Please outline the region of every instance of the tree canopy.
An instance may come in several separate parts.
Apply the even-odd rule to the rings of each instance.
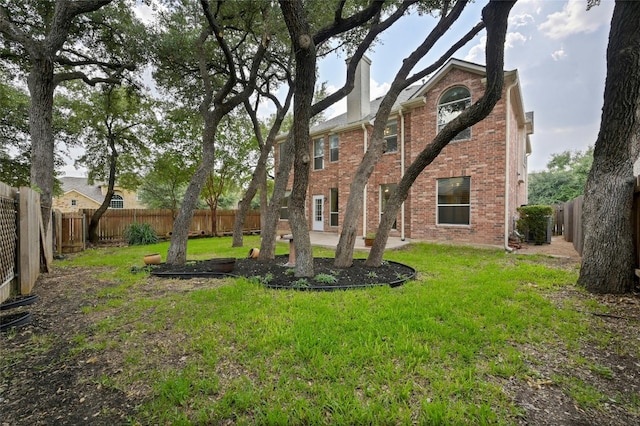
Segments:
[[[550,205],[557,204],[569,201],[584,193],[584,189],[588,174],[593,162],[593,148],[589,147],[586,151],[565,151],[560,153],[552,154],[551,158],[547,164],[547,169],[543,171],[529,174],[528,193],[529,204],[544,205]]]

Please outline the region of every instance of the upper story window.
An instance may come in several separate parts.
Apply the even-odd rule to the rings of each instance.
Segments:
[[[313,141],[314,159],[314,170],[322,170],[324,167],[324,138],[320,138]]]
[[[109,208],[118,209],[123,209],[124,207],[124,201],[122,196],[117,194],[113,194],[111,199],[110,202]]]
[[[449,225],[470,225],[470,177],[456,177],[452,178],[438,179],[437,184],[437,223]]]
[[[329,144],[330,152],[330,161],[333,162],[337,162],[339,159],[339,138],[337,134],[335,135],[331,135],[329,139],[330,145]]]
[[[384,131],[384,136],[386,143],[386,148],[385,152],[397,152],[398,146],[397,139],[398,141],[397,134],[397,119],[393,119],[388,121],[387,126]]]
[[[465,87],[458,86],[447,90],[438,103],[438,133],[448,123],[455,118],[465,109],[471,105],[471,96],[469,90]],[[452,139],[455,141],[469,139],[471,138],[471,128],[469,127],[460,132]]]
[[[76,199],[72,199],[71,202],[71,206],[77,206],[77,201]]]

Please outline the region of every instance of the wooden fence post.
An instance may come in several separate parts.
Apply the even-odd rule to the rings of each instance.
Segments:
[[[27,187],[20,187],[19,191],[20,195],[19,210],[20,214],[19,225],[19,266],[20,274],[19,278],[20,294],[30,294],[40,271],[40,227],[41,215],[40,202],[38,193]]]

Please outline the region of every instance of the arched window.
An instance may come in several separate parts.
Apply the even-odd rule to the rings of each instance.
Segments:
[[[111,199],[110,202],[109,208],[118,209],[123,209],[124,207],[124,201],[122,196],[117,194],[113,194]]]
[[[459,86],[447,90],[441,98],[438,104],[438,132],[448,123],[460,114],[465,109],[471,105],[471,96],[469,90],[465,87]],[[471,138],[471,128],[469,127],[460,132],[453,140],[463,140]]]

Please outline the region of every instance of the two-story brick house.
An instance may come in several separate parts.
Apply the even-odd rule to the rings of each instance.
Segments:
[[[532,152],[529,137],[533,132],[533,113],[524,111],[520,84],[517,71],[505,71],[505,83],[501,100],[484,120],[460,133],[423,172],[415,182],[397,218],[391,235],[414,239],[506,246],[514,225],[517,207],[527,203],[527,156]],[[409,87],[400,94],[392,110],[385,133],[387,150],[378,163],[368,182],[359,229],[363,235],[375,231],[389,195],[410,163],[446,123],[482,96],[485,89],[485,66],[453,59],[422,84]],[[311,175],[308,196],[308,214],[310,230],[340,233],[351,180],[366,149],[376,112],[382,97],[369,102],[369,83],[370,61],[365,57],[359,65],[354,89],[347,99],[347,112],[311,128]],[[286,199],[281,212],[280,229],[287,228]],[[276,162],[281,150],[276,150]]]

